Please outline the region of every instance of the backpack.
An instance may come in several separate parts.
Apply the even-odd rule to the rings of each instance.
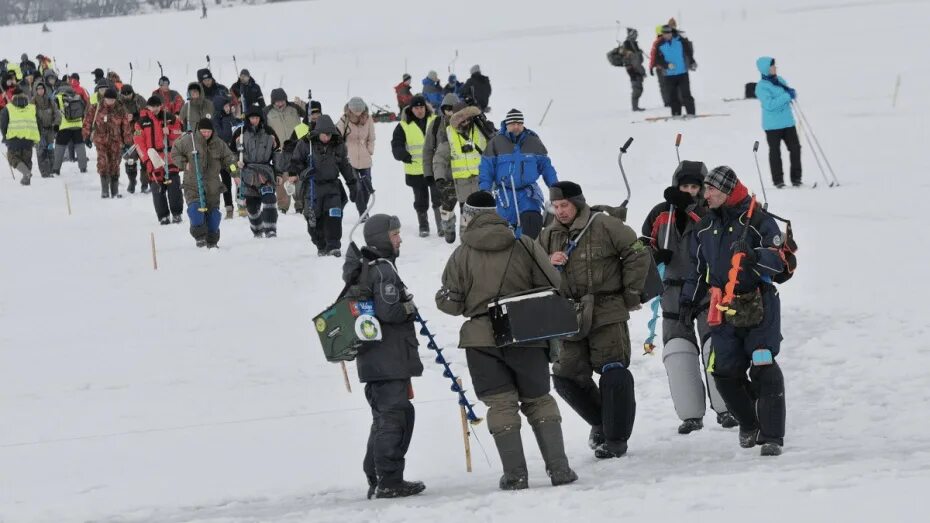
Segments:
[[[750,224],[757,229],[761,226],[763,215],[766,215],[776,220],[785,224],[785,230],[780,234],[776,240],[776,247],[785,267],[783,271],[772,278],[775,283],[781,284],[792,278],[797,266],[797,259],[796,254],[798,247],[793,236],[793,230],[790,220],[785,219],[765,210],[760,209],[755,212],[750,220]]]
[[[69,120],[83,119],[86,107],[83,99],[78,94],[74,93],[72,94],[63,94],[62,99],[63,106],[62,111],[65,118]]]
[[[625,55],[624,51],[621,44],[615,48],[610,50],[607,54],[607,58],[609,62],[612,66],[619,67],[623,67],[627,66],[626,53]]]

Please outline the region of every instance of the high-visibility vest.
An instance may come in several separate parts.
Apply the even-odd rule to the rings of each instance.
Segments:
[[[36,106],[33,104],[29,104],[25,107],[21,108],[11,103],[6,106],[9,112],[9,123],[6,136],[7,139],[16,138],[30,140],[34,142],[39,142],[40,136],[36,116]]]
[[[486,148],[487,142],[483,134],[478,131],[477,127],[473,125],[468,140],[450,125],[446,129],[446,133],[450,144],[451,162],[451,171],[453,179],[465,179],[470,178],[479,174],[479,169],[482,153]],[[462,149],[466,143],[472,143],[472,150],[465,153]]]
[[[58,105],[59,111],[62,113],[61,118],[61,122],[59,130],[64,130],[83,127],[83,118],[80,118],[72,120],[65,118],[63,110],[64,109],[63,94],[62,92],[57,95]],[[85,113],[86,115],[86,108]]]
[[[424,174],[423,159],[423,150],[425,142],[425,134],[415,122],[408,122],[402,121],[400,125],[405,133],[406,149],[412,158],[411,163],[404,163],[404,170],[407,175],[417,175],[421,176]],[[429,128],[429,126],[436,117],[431,115],[427,120],[425,128]]]

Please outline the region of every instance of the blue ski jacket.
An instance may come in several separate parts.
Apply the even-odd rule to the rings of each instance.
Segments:
[[[755,94],[761,105],[762,113],[762,126],[765,131],[789,128],[797,125],[791,107],[792,95],[793,91],[782,77],[769,75],[768,72],[773,58],[764,56],[757,59],[756,65],[761,75],[761,80],[756,84]]]
[[[516,136],[502,128],[489,142],[479,166],[479,189],[494,192],[496,197],[498,214],[513,225],[517,223],[517,209],[521,212],[543,212],[545,199],[537,183],[541,176],[548,187],[558,182],[557,173],[539,136],[533,130],[525,129],[520,135]],[[513,185],[516,189],[516,203],[514,199]]]
[[[668,67],[666,70],[666,76],[677,76],[687,74],[689,70],[685,55],[685,49],[680,36],[676,35],[670,41],[661,43],[659,49]]]

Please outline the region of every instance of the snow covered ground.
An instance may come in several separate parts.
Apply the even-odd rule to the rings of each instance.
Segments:
[[[245,219],[223,222],[220,252],[196,250],[185,226],[157,226],[148,195],[100,202],[97,177],[66,163],[62,177],[22,187],[0,172],[0,332],[0,519],[3,523],[94,521],[116,522],[529,521],[620,519],[634,521],[925,521],[930,483],[930,394],[925,243],[918,197],[928,184],[924,151],[929,138],[925,97],[930,81],[921,52],[927,47],[928,2],[652,2],[621,6],[615,2],[531,3],[475,1],[469,13],[433,3],[404,6],[374,1],[319,1],[214,10],[205,22],[191,12],[64,23],[43,36],[36,25],[0,28],[3,55],[50,53],[73,72],[112,67],[127,81],[132,60],[138,92],[154,87],[160,59],[175,88],[182,89],[209,52],[217,78],[228,85],[235,77],[232,55],[260,81],[266,93],[281,83],[292,97],[311,87],[327,113],[337,115],[350,94],[387,106],[406,64],[416,83],[432,68],[444,78],[451,60],[461,79],[475,62],[492,78],[494,119],[517,106],[542,137],[562,178],[580,182],[594,203],[619,203],[625,196],[616,166],[617,147],[630,135],[636,139],[624,161],[634,189],[629,212],[634,229],[659,198],[675,167],[674,134],[683,131],[682,158],[730,165],[758,192],[751,142],[763,139],[756,101],[722,103],[756,78],[755,57],[777,56],[781,74],[794,85],[843,186],[768,192],[772,212],[792,218],[801,247],[799,272],[782,290],[785,337],[780,361],[787,379],[788,429],[785,455],[771,460],[737,447],[736,436],[708,419],[704,431],[679,437],[660,356],[633,355],[639,413],[627,458],[598,463],[586,446],[587,427],[563,404],[568,455],[581,479],[575,485],[551,489],[528,428],[524,428],[532,489],[515,494],[496,491],[499,463],[485,426],[475,429],[473,474],[465,472],[456,400],[425,346],[421,351],[427,370],[415,383],[417,422],[406,475],[428,484],[424,495],[400,501],[366,501],[361,463],[370,420],[360,385],[346,393],[339,368],[324,361],[310,319],[340,291],[340,259],[317,259],[298,215],[282,216],[276,241],[253,241]],[[652,27],[674,14],[693,41],[700,68],[691,78],[699,113],[730,113],[730,117],[631,126],[627,74],[605,62],[617,21],[640,28],[640,44],[648,50]],[[440,238],[417,239],[411,197],[388,145],[393,125],[381,124],[373,173],[381,211],[400,215],[406,239],[399,267],[467,384],[464,355],[453,348],[460,321],[441,316],[431,303],[449,248]],[[663,115],[656,82],[648,78],[644,100],[648,115]],[[630,321],[634,348],[646,337],[646,312]],[[805,182],[820,180],[809,149],[805,149]],[[158,244],[159,270],[151,270],[150,232]],[[891,96],[899,73],[902,87],[895,108]],[[73,215],[66,212],[65,185],[70,187]],[[544,125],[537,125],[549,100],[554,100]]]

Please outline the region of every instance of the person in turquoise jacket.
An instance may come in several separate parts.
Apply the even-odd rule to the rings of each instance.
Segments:
[[[769,162],[773,183],[778,188],[785,188],[784,174],[781,157],[781,142],[784,141],[788,149],[790,157],[790,179],[793,186],[798,187],[802,185],[801,147],[791,104],[796,97],[796,91],[788,85],[782,77],[778,76],[774,58],[763,56],[756,61],[756,65],[761,75],[761,79],[756,86],[755,93],[762,106],[762,125],[765,132],[769,149]]]

